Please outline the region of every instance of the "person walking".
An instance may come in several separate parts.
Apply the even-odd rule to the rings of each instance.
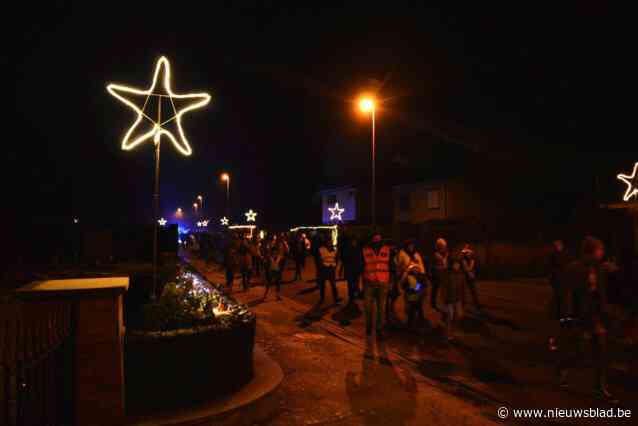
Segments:
[[[549,261],[549,282],[552,289],[552,300],[550,306],[550,316],[552,320],[559,321],[561,314],[561,289],[560,287],[561,277],[569,261],[568,255],[565,248],[562,240],[558,239],[552,243],[552,250]],[[556,337],[559,330],[557,329],[555,334],[549,337],[548,342],[548,347],[550,351],[555,351],[558,349]]]
[[[299,233],[292,248],[292,252],[294,257],[295,263],[295,274],[294,281],[303,280],[303,272],[305,265],[305,260],[307,255],[306,242],[305,234]]]
[[[350,236],[344,244],[343,250],[341,254],[342,263],[344,271],[344,276],[348,286],[348,305],[350,306],[354,304],[356,299],[360,296],[361,291],[359,287],[359,283],[363,266],[362,250],[358,241],[354,236]]]
[[[226,285],[229,290],[232,290],[235,275],[239,270],[239,242],[237,238],[233,236],[225,251],[224,259],[224,263],[226,279]]]
[[[443,291],[445,298],[446,309],[445,313],[446,323],[446,336],[449,341],[454,340],[453,327],[454,322],[461,320],[464,314],[461,301],[466,285],[466,275],[462,268],[461,260],[455,257],[450,260],[451,266],[449,273],[440,282],[440,286]]]
[[[417,321],[424,321],[423,308],[423,304],[427,282],[425,266],[421,256],[416,249],[415,241],[409,240],[404,243],[403,247],[398,253],[396,261],[399,287],[403,289],[405,307],[407,318],[407,324],[409,328],[415,328]]]
[[[432,271],[432,285],[430,301],[432,309],[438,310],[437,303],[438,292],[442,281],[445,280],[449,270],[448,259],[449,255],[447,241],[442,238],[438,238],[436,241],[433,266]]]
[[[594,237],[588,236],[583,239],[580,259],[570,262],[565,268],[564,274],[559,277],[561,296],[561,342],[559,353],[558,373],[560,387],[568,387],[568,373],[570,368],[583,358],[582,348],[587,343],[591,344],[595,368],[596,382],[594,388],[594,395],[598,398],[613,404],[619,401],[608,391],[607,378],[608,363],[607,354],[607,320],[608,310],[606,289],[607,285],[607,273],[602,262],[605,251],[603,243]]]
[[[477,264],[474,252],[469,244],[465,244],[461,252],[461,265],[466,278],[466,288],[469,289],[472,299],[474,307],[479,314],[482,314],[482,309],[479,299],[476,285],[477,277]],[[462,301],[464,310],[466,306],[465,299],[466,301],[466,293],[465,290],[462,294]]]
[[[325,297],[325,282],[329,280],[335,305],[339,304],[341,300],[338,295],[336,284],[337,250],[331,242],[326,243],[323,243],[319,249],[319,254],[321,263],[319,276],[320,276],[319,284],[320,298],[318,305],[323,304]]]
[[[261,265],[262,261],[261,254],[261,249],[260,247],[261,243],[256,235],[252,239],[251,243],[249,245],[249,249],[252,257],[253,273],[254,277],[259,277],[261,272]]]
[[[371,336],[373,324],[372,316],[374,307],[376,306],[376,331],[378,340],[383,338],[383,329],[385,317],[385,309],[390,283],[390,273],[391,251],[389,245],[383,243],[382,235],[376,231],[372,236],[370,244],[363,248],[364,268],[363,274],[365,299],[366,327],[366,334]]]
[[[276,298],[278,301],[282,300],[280,295],[282,274],[281,272],[282,262],[282,256],[277,245],[273,245],[271,249],[269,254],[267,263],[268,277],[266,284],[266,289],[263,298],[264,302],[265,301],[272,285],[276,286]]]
[[[250,243],[249,241],[243,241],[239,249],[239,259],[240,271],[242,278],[242,287],[244,292],[248,290],[250,286],[250,281],[252,273],[253,268],[252,255],[249,247]]]

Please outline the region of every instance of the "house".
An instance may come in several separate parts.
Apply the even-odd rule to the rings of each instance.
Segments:
[[[502,206],[486,200],[479,189],[460,180],[433,180],[419,183],[399,185],[393,188],[393,223],[398,224],[406,224],[417,225],[435,221],[485,221],[501,214]]]

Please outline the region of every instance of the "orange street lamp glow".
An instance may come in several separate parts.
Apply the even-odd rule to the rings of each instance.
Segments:
[[[371,98],[362,98],[359,102],[359,107],[362,112],[370,112],[374,110],[375,108],[375,103],[373,99]]]
[[[229,177],[228,173],[223,173],[221,176],[221,180],[224,181],[229,181]]]

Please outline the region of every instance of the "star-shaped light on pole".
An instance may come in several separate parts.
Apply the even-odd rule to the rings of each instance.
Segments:
[[[229,225],[229,221],[228,218],[224,217],[222,218],[221,218],[220,222],[222,226],[227,226]]]
[[[617,179],[621,180],[627,185],[627,189],[622,199],[627,202],[633,197],[636,197],[638,194],[638,178],[637,174],[638,170],[638,161],[634,165],[633,170],[631,175],[618,174]]]
[[[249,211],[245,213],[247,223],[248,222],[255,222],[256,220],[257,213],[250,209]]]
[[[167,221],[166,219],[162,218],[161,217],[158,221],[158,224],[162,227],[164,227],[166,225]]]
[[[153,139],[154,144],[158,144],[162,135],[167,136],[178,151],[184,155],[191,155],[192,150],[183,130],[181,120],[185,113],[204,106],[209,103],[211,96],[206,93],[178,94],[174,93],[171,88],[170,71],[170,65],[168,59],[163,56],[157,61],[152,82],[149,88],[144,90],[116,84],[109,84],[107,88],[108,92],[136,112],[137,118],[122,139],[122,150],[130,150],[149,139]],[[158,98],[158,116],[155,120],[145,113],[151,97]],[[165,119],[162,118],[161,107],[163,97],[169,99],[172,111]],[[178,131],[177,136],[164,127],[174,121]],[[178,110],[173,99],[188,100],[189,102]],[[163,73],[161,81],[163,93],[159,93],[156,88],[159,77]],[[144,98],[143,104],[141,108],[131,99]],[[151,125],[145,129],[140,129],[141,125],[146,120]]]
[[[337,202],[334,207],[328,209],[331,215],[330,219],[331,221],[336,220],[341,221],[342,219],[342,214],[344,213],[345,209],[339,207],[339,203]]]

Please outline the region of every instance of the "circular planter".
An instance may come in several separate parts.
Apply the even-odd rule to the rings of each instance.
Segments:
[[[239,323],[230,327],[219,324],[203,327],[163,332],[132,332],[127,334],[125,345],[125,366],[126,406],[129,414],[136,414],[186,406],[212,400],[236,391],[251,380],[253,373],[253,354],[256,320]]]

